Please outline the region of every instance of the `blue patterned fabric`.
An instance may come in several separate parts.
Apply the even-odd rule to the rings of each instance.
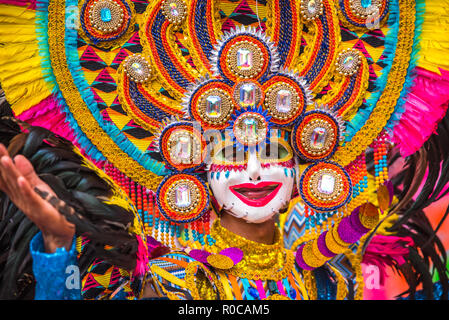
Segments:
[[[42,235],[40,232],[30,241],[30,250],[33,261],[33,272],[36,280],[35,295],[35,300],[81,300],[81,280],[77,263],[77,258],[76,243],[75,238],[69,252],[64,248],[58,248],[54,254],[45,253]]]

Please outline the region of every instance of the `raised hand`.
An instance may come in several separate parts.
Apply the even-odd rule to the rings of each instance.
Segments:
[[[43,236],[46,252],[53,253],[59,247],[65,247],[68,251],[72,244],[73,237],[75,233],[75,226],[66,220],[64,216],[57,211],[54,207],[35,192],[35,188],[54,196],[56,195],[51,188],[43,181],[38,177],[30,161],[20,154],[12,159],[4,145],[0,144],[0,190],[4,192],[11,200],[41,231]]]

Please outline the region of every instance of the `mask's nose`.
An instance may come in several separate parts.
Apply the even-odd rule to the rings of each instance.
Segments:
[[[253,151],[248,151],[248,152],[247,173],[251,181],[257,181],[261,180],[261,168],[262,170],[261,164],[257,156],[257,154],[255,150]]]

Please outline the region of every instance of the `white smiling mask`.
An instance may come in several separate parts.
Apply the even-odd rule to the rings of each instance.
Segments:
[[[212,164],[208,173],[208,183],[219,206],[235,217],[243,219],[250,223],[261,223],[268,220],[286,206],[291,199],[295,179],[296,171],[291,149],[284,141],[277,140],[270,143],[271,150],[275,149],[275,154],[265,157],[266,152],[251,150],[239,152],[245,159],[239,169],[235,161],[235,148],[228,146],[234,149],[234,155],[223,156],[226,148],[222,148],[220,160],[217,154],[212,157]],[[222,165],[218,171],[218,167],[213,164]]]

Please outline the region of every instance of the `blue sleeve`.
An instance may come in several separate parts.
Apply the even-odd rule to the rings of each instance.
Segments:
[[[33,261],[33,271],[36,282],[35,295],[36,300],[81,300],[81,277],[77,262],[76,241],[75,236],[69,253],[65,248],[58,248],[55,253],[50,254],[45,252],[42,234],[39,232],[30,243],[30,250]]]

